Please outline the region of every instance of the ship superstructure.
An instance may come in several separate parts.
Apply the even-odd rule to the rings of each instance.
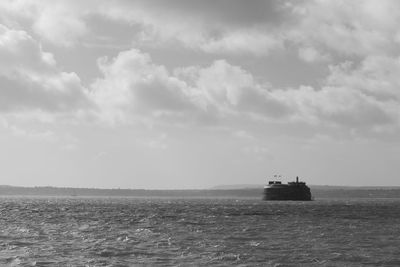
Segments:
[[[307,201],[312,200],[311,190],[306,184],[305,182],[301,182],[297,176],[295,181],[284,184],[280,181],[269,181],[267,185],[264,188],[264,193],[263,200],[294,200]]]

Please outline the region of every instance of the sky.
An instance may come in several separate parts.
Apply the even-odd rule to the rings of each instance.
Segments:
[[[396,0],[313,1],[169,0],[2,0],[0,4],[0,184],[22,186],[172,189],[208,188],[219,185],[248,184],[263,184],[277,174],[286,182],[298,176],[309,184],[321,185],[374,186],[400,186],[400,12],[400,2]]]

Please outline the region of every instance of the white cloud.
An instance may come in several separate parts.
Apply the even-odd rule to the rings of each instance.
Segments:
[[[103,58],[98,63],[105,77],[92,84],[94,98],[101,110],[100,116],[110,121],[121,120],[126,122],[133,121],[139,116],[154,120],[165,121],[166,116],[171,119],[188,125],[199,120],[200,116],[209,116],[223,125],[230,127],[245,116],[251,120],[256,119],[255,123],[265,123],[282,121],[289,124],[301,122],[314,127],[334,127],[347,131],[357,130],[361,134],[372,131],[382,131],[399,126],[399,113],[398,90],[394,85],[397,80],[399,67],[394,68],[399,60],[392,61],[381,58],[370,58],[362,63],[359,68],[354,68],[348,63],[331,67],[331,74],[320,88],[301,86],[297,88],[275,89],[271,85],[258,83],[249,72],[224,60],[218,60],[207,67],[194,66],[176,69],[171,74],[164,66],[153,63],[149,55],[136,50],[121,52],[116,58],[110,60]],[[393,79],[390,87],[384,88],[382,81]],[[382,67],[385,71],[379,71]]]
[[[61,71],[57,68],[53,55],[42,51],[41,45],[25,32],[21,31],[12,30],[0,24],[0,111],[20,111],[36,109],[51,111],[69,111],[81,108],[85,109],[90,107],[90,102],[86,95],[85,90],[81,85],[79,77],[74,73],[69,73]]]
[[[288,30],[288,39],[303,45],[314,46],[320,46],[328,53],[332,52],[347,56],[351,55],[362,56],[373,54],[391,54],[398,49],[394,37],[398,35],[398,30],[397,23],[400,18],[399,5],[398,1],[382,1],[378,2],[368,0],[366,1],[318,1],[292,2],[292,11],[296,18],[295,25],[291,25]]]
[[[136,43],[144,42],[148,45],[182,45],[187,48],[203,51],[207,53],[265,55],[282,48],[300,47],[299,56],[307,61],[314,61],[318,56],[326,57],[332,52],[347,56],[352,55],[363,56],[371,54],[388,54],[398,51],[398,43],[400,32],[397,26],[400,15],[398,2],[388,0],[377,3],[373,0],[361,1],[305,1],[291,1],[284,3],[267,3],[263,1],[245,5],[239,1],[233,1],[230,6],[214,3],[213,7],[202,3],[171,1],[167,4],[162,2],[142,1],[75,1],[22,0],[18,1],[3,1],[0,5],[1,21],[12,27],[26,25],[43,39],[59,45],[71,46],[84,39],[90,39],[93,32],[88,23],[94,15],[135,26],[129,33]]]
[[[121,53],[111,61],[106,58],[99,59],[99,65],[104,77],[92,84],[94,100],[102,110],[101,116],[107,120],[128,121],[130,117],[139,115],[153,117],[157,117],[161,114],[175,116],[179,119],[198,119],[203,116],[223,117],[230,116],[241,116],[241,113],[251,113],[270,118],[285,116],[291,112],[290,108],[280,99],[275,97],[266,86],[256,83],[251,74],[239,67],[231,65],[223,60],[218,60],[208,67],[193,67],[177,69],[171,75],[164,66],[154,64],[149,55],[133,49]]]
[[[248,53],[260,56],[264,55],[268,55],[271,51],[283,48],[283,42],[282,38],[278,35],[274,35],[255,30],[247,29],[240,32],[229,32],[222,35],[222,37],[214,39],[215,38],[210,38],[202,41],[203,43],[200,47],[203,51],[211,53],[228,54],[237,54]]]
[[[27,71],[34,73],[43,72],[48,73],[52,71],[55,65],[55,61],[52,54],[43,52],[40,45],[28,34],[24,31],[14,30],[8,28],[0,24],[0,56],[2,60],[0,67],[1,72],[10,75],[17,70],[23,68]]]
[[[217,60],[210,67],[201,69],[199,71],[198,79],[196,84],[201,91],[204,92],[209,100],[216,105],[225,106],[237,106],[239,103],[243,95],[245,90],[251,90],[254,85],[253,76],[236,66],[232,66],[223,60]]]
[[[228,112],[235,112],[254,113],[271,118],[285,116],[291,112],[290,107],[286,105],[283,101],[274,97],[273,93],[269,90],[268,86],[257,83],[250,73],[237,66],[233,66],[223,60],[217,60],[210,67],[206,68],[200,69],[198,79],[196,83],[197,88],[205,94],[210,103],[219,108],[224,109]]]
[[[227,8],[220,5],[221,11],[216,17],[207,6],[200,4],[202,12],[195,8],[183,8],[184,4],[180,2],[166,4],[162,3],[155,4],[151,2],[141,1],[54,1],[42,0],[28,1],[6,1],[0,4],[0,11],[3,15],[3,22],[10,26],[20,25],[28,20],[32,31],[46,41],[63,46],[72,46],[86,39],[90,39],[92,31],[88,23],[93,16],[98,16],[132,25],[140,26],[130,33],[137,43],[144,43],[150,45],[180,44],[187,48],[204,51],[208,53],[229,54],[242,54],[267,55],[273,50],[283,48],[282,37],[279,33],[271,32],[271,27],[264,25],[260,27],[253,21],[252,14],[244,14],[243,9],[249,9],[238,2],[230,8],[242,17],[243,29],[233,30],[230,24],[235,21],[223,10]],[[175,4],[176,8],[170,8]],[[265,4],[260,5],[265,8]],[[263,11],[268,13],[267,9]]]
[[[259,56],[267,55],[272,51],[283,47],[282,36],[274,32],[269,31],[263,27],[259,28],[250,26],[239,30],[232,30],[228,25],[217,23],[213,24],[212,21],[206,21],[202,18],[198,16],[193,16],[189,13],[178,13],[170,10],[161,12],[157,12],[156,8],[151,11],[147,6],[140,5],[127,7],[115,6],[102,10],[104,15],[116,20],[124,20],[129,23],[142,25],[142,32],[137,36],[141,37],[136,41],[141,42],[147,45],[159,45],[159,46],[180,44],[187,48],[214,54],[251,54]],[[191,12],[196,12],[192,9]]]
[[[395,101],[399,102],[400,98],[400,92],[398,89],[400,85],[400,58],[396,57],[378,56],[368,56],[357,66],[351,62],[345,62],[335,66],[331,66],[331,73],[327,79],[329,84],[337,86],[347,86],[362,92],[381,101]]]
[[[298,53],[300,58],[305,61],[310,63],[315,62],[325,61],[329,60],[330,57],[327,55],[322,54],[316,49],[312,47],[300,47]]]
[[[184,82],[172,76],[170,76],[166,68],[152,63],[149,55],[134,49],[122,52],[117,57],[110,61],[106,58],[101,58],[98,63],[104,77],[92,84],[93,92],[93,98],[98,105],[103,108],[103,115],[108,120],[113,120],[115,119],[124,121],[128,117],[134,115],[146,114],[151,116],[156,115],[160,112],[167,112],[176,113],[186,110],[194,109],[195,107],[191,100],[192,96],[190,89]]]
[[[46,5],[38,15],[33,24],[33,30],[43,38],[55,44],[66,46],[72,46],[89,32],[89,30],[85,22],[77,13],[79,14],[79,8],[65,8],[65,4],[56,4],[46,3],[50,6]]]
[[[4,111],[40,109],[51,112],[74,111],[85,108],[93,102],[97,104],[100,117],[109,121],[133,121],[139,117],[166,121],[166,117],[185,123],[203,119],[225,123],[244,117],[261,119],[265,123],[281,120],[285,123],[300,122],[315,125],[333,125],[337,127],[365,129],[385,129],[398,126],[399,116],[399,82],[398,35],[397,23],[400,14],[397,10],[397,2],[385,1],[378,5],[373,1],[332,2],[323,1],[292,2],[274,11],[280,15],[269,20],[265,14],[255,21],[251,14],[240,14],[240,21],[234,21],[228,13],[221,13],[221,17],[216,16],[209,7],[199,4],[196,8],[183,4],[177,8],[168,8],[165,3],[114,1],[85,2],[71,1],[43,1],[10,1],[0,4],[4,23],[29,30],[14,30],[3,25],[0,29],[0,76],[1,90],[0,109]],[[142,38],[133,43],[146,48],[145,42],[156,43],[157,48],[179,44],[183,47],[212,54],[209,65],[194,65],[168,70],[167,64],[153,62],[149,54],[136,49],[122,51],[113,59],[103,57],[97,62],[102,75],[90,86],[92,91],[89,98],[77,74],[61,71],[53,55],[43,51],[40,44],[31,36],[37,36],[58,45],[73,46],[82,39],[93,37],[89,21],[94,16],[132,26],[132,39]],[[215,55],[227,56],[244,55],[252,57],[247,63],[259,60],[258,56],[270,55],[273,51],[279,51],[280,55],[289,57],[291,52],[304,61],[318,64],[327,69],[328,75],[319,86],[294,86],[290,88],[278,88],[265,82],[240,66],[240,57],[236,58],[235,65],[230,64],[227,59],[216,59]],[[234,6],[228,8],[234,13],[240,4],[235,2]],[[286,23],[279,20],[288,15]],[[350,64],[344,58],[356,62]],[[324,65],[329,61],[331,66]]]
[[[386,124],[394,122],[383,104],[365,95],[358,91],[351,88],[341,87],[325,87],[320,90],[309,90],[301,92],[304,100],[301,102],[311,104],[313,115],[320,118],[320,123],[333,123],[351,128],[368,128],[377,124]]]
[[[368,134],[368,132],[385,131],[391,131],[395,128],[399,128],[400,124],[400,93],[398,89],[400,69],[400,60],[386,57],[368,57],[357,66],[349,62],[343,63],[335,66],[331,66],[331,71],[324,84],[319,88],[315,88],[308,86],[302,86],[297,89],[293,89],[282,91],[276,91],[272,94],[278,94],[281,98],[286,100],[291,106],[296,107],[296,118],[307,122],[311,122],[317,125],[332,125],[339,127],[343,130],[357,130],[361,134]]]

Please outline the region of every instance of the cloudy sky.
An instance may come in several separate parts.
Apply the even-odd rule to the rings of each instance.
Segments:
[[[274,174],[280,174],[290,181],[297,175],[311,184],[330,185],[400,185],[400,28],[400,1],[328,1],[150,0],[64,0],[1,0],[0,8],[0,184],[35,186],[41,185],[110,188],[205,188],[222,184],[262,184]]]

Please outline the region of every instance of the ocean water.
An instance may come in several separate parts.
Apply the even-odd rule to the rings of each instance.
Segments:
[[[400,199],[350,200],[318,200],[310,202],[266,202],[258,200],[212,199],[161,199],[109,198],[4,198],[0,199],[0,266],[271,266],[400,266]]]

